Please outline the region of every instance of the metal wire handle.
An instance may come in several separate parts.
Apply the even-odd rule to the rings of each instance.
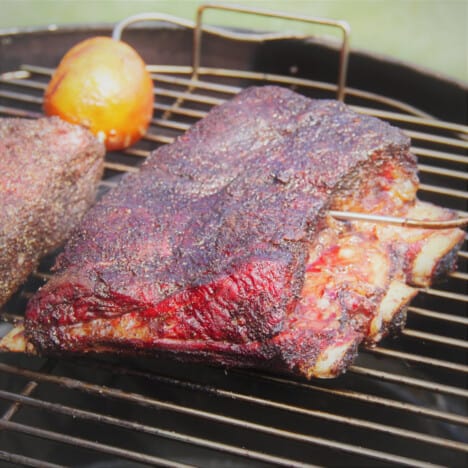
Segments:
[[[345,95],[345,91],[349,52],[349,39],[351,28],[347,22],[340,20],[332,20],[323,18],[294,15],[284,12],[277,12],[234,5],[216,4],[204,4],[199,7],[197,11],[196,22],[194,33],[193,52],[193,79],[197,79],[200,66],[201,50],[201,39],[202,29],[208,30],[202,27],[202,17],[204,12],[209,9],[212,9],[249,14],[268,17],[297,21],[328,26],[340,29],[343,36],[339,59],[339,68],[337,84],[337,99],[343,102]]]
[[[156,21],[166,22],[194,30],[194,35],[192,59],[192,79],[197,81],[199,72],[201,59],[201,39],[203,31],[225,38],[241,41],[262,42],[270,40],[289,39],[302,39],[311,38],[310,34],[269,32],[265,33],[241,32],[232,31],[225,28],[203,25],[202,20],[203,13],[208,9],[213,9],[257,15],[262,16],[303,22],[333,27],[340,29],[343,35],[339,58],[339,67],[337,85],[337,99],[343,101],[345,96],[345,91],[349,53],[349,39],[351,28],[345,21],[295,15],[288,13],[242,7],[233,5],[213,4],[205,4],[198,7],[196,22],[161,13],[143,13],[130,16],[117,23],[112,31],[112,39],[120,40],[125,29],[130,25],[141,22]]]

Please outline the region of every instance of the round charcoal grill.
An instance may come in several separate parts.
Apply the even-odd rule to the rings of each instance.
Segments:
[[[0,458],[4,466],[74,466],[85,467],[182,466],[298,466],[333,465],[356,466],[466,466],[468,448],[467,381],[467,248],[466,241],[458,258],[458,270],[443,283],[422,291],[409,308],[407,328],[396,338],[387,338],[374,349],[362,349],[356,362],[345,375],[331,381],[309,381],[244,370],[231,370],[159,360],[98,357],[56,360],[6,354],[0,355]],[[418,155],[421,183],[419,198],[458,210],[461,215],[467,215],[468,128],[466,124],[468,90],[465,85],[437,77],[407,65],[353,50],[347,63],[347,27],[343,22],[324,22],[344,34],[342,45],[286,33],[259,33],[202,26],[202,6],[196,24],[160,15],[140,17],[121,23],[114,31],[137,49],[149,65],[157,97],[152,124],[145,138],[127,151],[108,153],[101,192],[114,186],[124,171],[135,171],[152,150],[171,141],[215,106],[247,86],[271,83],[287,86],[313,98],[341,98],[361,112],[374,115],[402,128],[412,138],[414,154]],[[41,115],[42,94],[54,68],[67,49],[86,37],[113,33],[106,25],[8,32],[0,33],[0,115],[34,118]],[[3,328],[23,314],[27,298],[48,279],[54,256],[48,256],[22,289],[2,309]]]

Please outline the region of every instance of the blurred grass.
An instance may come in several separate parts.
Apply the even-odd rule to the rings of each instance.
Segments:
[[[228,3],[273,10],[345,20],[350,23],[352,29],[351,46],[391,56],[400,60],[409,61],[446,76],[468,82],[468,0],[265,0],[236,0]],[[205,2],[198,0],[55,0],[0,0],[0,29],[53,24],[100,23],[114,23],[132,14],[150,11],[156,11],[194,20],[198,5]],[[330,34],[330,29],[324,30],[302,23],[214,11],[208,11],[205,19],[206,23],[256,29],[299,31],[314,34]]]

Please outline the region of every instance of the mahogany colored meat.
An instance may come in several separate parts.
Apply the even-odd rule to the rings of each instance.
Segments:
[[[3,305],[33,270],[42,256],[60,245],[65,239],[94,199],[96,188],[102,174],[103,166],[104,146],[87,130],[54,117],[34,120],[11,118],[0,119],[0,293],[0,306]]]
[[[110,351],[125,353],[172,354],[179,358],[229,365],[253,365],[311,376],[317,362],[328,365],[321,351],[333,341],[338,344],[341,337],[334,332],[317,336],[299,311],[311,246],[327,225],[327,209],[363,199],[366,193],[379,193],[391,190],[394,172],[409,183],[410,198],[417,190],[416,161],[409,151],[409,139],[398,130],[377,119],[357,114],[337,101],[313,100],[279,87],[249,88],[228,102],[216,108],[172,144],[157,149],[143,165],[139,173],[129,175],[86,215],[58,260],[54,277],[29,302],[25,322],[26,336],[40,353]],[[355,344],[343,350],[341,368],[333,367],[330,375],[344,369],[355,352]],[[383,299],[389,278],[374,297],[374,308]]]

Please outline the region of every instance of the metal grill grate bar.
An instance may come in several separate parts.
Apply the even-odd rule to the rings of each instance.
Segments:
[[[468,142],[458,139],[444,137],[433,134],[411,130],[403,130],[407,135],[413,139],[417,140],[421,140],[426,142],[433,143],[441,144],[464,149],[468,149]]]
[[[42,105],[43,100],[42,97],[39,97],[22,93],[15,92],[11,91],[0,90],[0,97],[24,103],[30,103],[35,104]]]
[[[426,164],[421,164],[421,162],[418,166],[419,171],[427,173],[440,175],[448,177],[461,179],[464,180],[468,180],[468,173],[456,170],[445,169],[438,167],[430,166]]]
[[[142,150],[135,148],[129,148],[124,151],[124,153],[127,155],[136,156],[142,158],[147,158],[150,153],[149,151]]]
[[[175,139],[171,137],[166,137],[166,136],[149,133],[148,133],[144,135],[143,139],[157,143],[168,144],[172,143]],[[147,152],[147,156],[149,156],[150,152]]]
[[[464,199],[468,200],[468,192],[464,191],[437,186],[426,184],[421,183],[419,186],[419,190],[443,195],[447,195],[456,198]]]
[[[422,340],[435,342],[435,343],[447,345],[447,346],[468,349],[468,342],[465,340],[460,340],[452,338],[424,332],[407,328],[406,328],[401,331],[402,335],[408,336]]]
[[[440,393],[468,398],[468,390],[446,385],[411,377],[391,373],[358,366],[351,366],[349,370],[357,374],[373,377],[385,381],[397,383],[411,386],[431,391],[436,393]]]
[[[134,173],[140,171],[137,167],[124,164],[120,163],[116,163],[108,161],[104,161],[104,168],[120,172],[132,172]]]
[[[424,316],[441,320],[450,322],[457,323],[464,325],[468,325],[468,318],[462,317],[434,311],[421,308],[417,307],[410,306],[408,309],[409,312]]]
[[[439,290],[431,288],[423,288],[419,289],[420,293],[450,299],[461,302],[468,302],[468,295],[464,294],[456,293],[448,291]]]
[[[14,117],[29,118],[38,118],[44,115],[38,112],[29,111],[12,107],[11,107],[0,105],[0,113]]]
[[[453,272],[448,275],[451,278],[458,279],[466,281],[468,281],[468,275],[467,273],[457,272]]]
[[[159,73],[152,74],[152,78],[156,81],[163,83],[174,85],[178,85],[188,87],[193,87],[198,88],[204,90],[218,92],[223,94],[227,94],[234,95],[240,92],[242,88],[236,86],[232,86],[224,84],[214,83],[191,78],[184,78],[169,76]]]
[[[156,125],[161,127],[174,129],[182,131],[186,131],[190,128],[190,124],[185,124],[180,122],[163,119],[153,119],[152,122],[153,125]]]
[[[171,114],[176,114],[189,117],[192,117],[196,119],[200,119],[206,116],[208,112],[196,110],[188,108],[182,108],[178,106],[170,105],[163,104],[156,102],[155,109],[167,112]]]
[[[31,89],[35,89],[43,91],[45,91],[47,84],[45,83],[23,78],[24,79],[8,79],[2,78],[0,75],[0,83],[7,83],[11,85],[14,85]]]
[[[415,155],[420,156],[428,157],[436,159],[458,163],[463,163],[468,164],[468,159],[466,156],[458,155],[441,151],[423,148],[418,147],[413,145],[412,147],[412,151]]]
[[[468,373],[468,366],[454,363],[437,359],[424,357],[422,356],[404,352],[397,351],[381,347],[376,347],[372,348],[366,348],[367,352],[383,355],[415,362],[443,368],[464,373]]]
[[[0,451],[0,459],[10,463],[14,463],[20,466],[26,466],[38,468],[65,468],[65,466],[47,462],[40,460],[34,459],[30,457],[15,454],[3,451]]]
[[[399,113],[361,106],[351,105],[352,108],[361,113],[372,115],[382,119],[414,124],[457,132],[468,135],[468,126],[449,122],[442,121],[432,118],[425,118]]]
[[[162,88],[158,87],[154,89],[156,96],[161,96],[177,98],[186,101],[205,104],[210,106],[219,105],[225,102],[225,99],[220,99],[207,96],[199,94],[195,94],[190,92],[182,92],[169,90]]]

